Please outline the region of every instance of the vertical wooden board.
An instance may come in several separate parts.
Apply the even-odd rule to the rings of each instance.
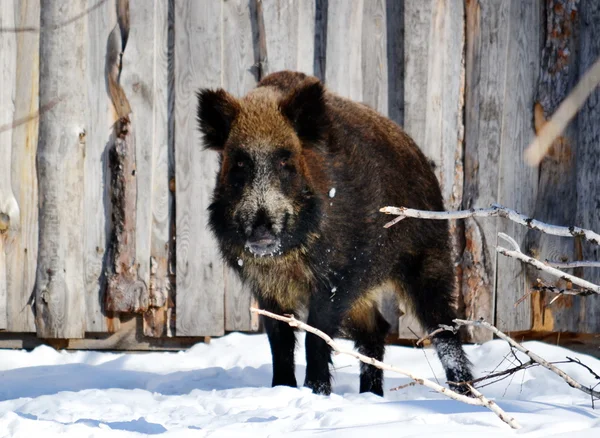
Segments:
[[[506,86],[507,54],[510,29],[510,1],[466,0],[467,19],[466,38],[466,83],[464,176],[463,204],[464,208],[486,207],[498,200],[499,169],[504,98]],[[494,319],[494,279],[496,263],[497,220],[484,219],[465,220],[465,251],[463,255],[467,263],[463,264],[463,297],[467,317]],[[489,339],[490,335],[481,329],[469,331],[475,341]]]
[[[110,223],[110,179],[108,167],[108,152],[113,139],[113,126],[118,120],[106,88],[106,57],[108,36],[117,24],[116,8],[114,2],[106,2],[99,8],[92,11],[86,16],[88,24],[87,37],[87,72],[86,83],[88,112],[84,177],[84,254],[86,313],[86,330],[90,332],[113,332],[119,329],[119,318],[105,315],[104,306],[104,296],[106,285],[105,273]]]
[[[372,0],[364,3],[362,26],[362,45],[361,49],[362,77],[362,101],[384,115],[388,115],[388,86],[386,12],[385,0]]]
[[[7,330],[14,332],[35,332],[35,321],[31,299],[35,282],[38,241],[38,186],[36,170],[36,157],[38,134],[38,118],[34,117],[12,128],[12,186],[19,205],[20,215],[19,231],[14,235],[7,256],[7,282],[8,286],[7,319]],[[17,42],[17,58],[9,61],[9,57],[3,59],[14,63],[19,73],[16,79],[16,90],[14,104],[14,121],[22,120],[37,113],[39,98],[39,30],[31,32],[21,32],[16,34]],[[15,26],[39,29],[40,21],[40,7],[39,0],[14,1],[17,6],[15,12]]]
[[[538,5],[533,2],[511,1],[510,28],[507,57],[506,84],[502,118],[501,154],[499,163],[500,171],[498,186],[498,202],[529,215],[534,211],[537,192],[538,169],[527,165],[523,159],[523,152],[535,135],[532,114],[535,90],[539,73],[540,57],[540,35],[542,27]],[[498,255],[496,278],[496,323],[501,330],[515,331],[531,329],[531,315],[530,300],[525,300],[514,306],[527,291],[525,270],[520,262]],[[522,246],[527,230],[522,226],[506,221],[499,221],[497,231],[506,233],[512,237]]]
[[[564,5],[564,0],[550,0],[544,3],[545,13],[541,12],[541,17],[546,17],[540,25],[540,35],[546,35],[541,53],[533,114],[535,130],[539,130],[576,83],[578,72],[576,60],[577,49],[576,44],[577,35],[574,31],[577,15],[572,15],[568,8],[554,7],[559,3]],[[535,209],[531,215],[537,219],[551,224],[568,225],[576,224],[576,183],[575,152],[577,148],[578,130],[576,124],[570,124],[539,165]],[[576,311],[572,307],[578,300],[574,297],[562,297],[551,306],[547,305],[555,296],[551,294],[534,292],[526,304],[531,306],[531,330],[538,331],[569,330],[571,321],[576,323],[576,318],[569,317]],[[572,238],[561,238],[549,235],[530,229],[526,235],[522,250],[541,260],[572,260],[577,258],[576,240]],[[526,290],[530,291],[533,283],[539,278],[550,284],[556,284],[560,287],[567,286],[563,281],[527,266]],[[541,32],[544,27],[554,29],[550,32]]]
[[[446,0],[430,0],[422,2],[410,2],[406,3],[405,20],[407,27],[405,40],[406,82],[411,85],[405,88],[405,129],[415,140],[427,156],[436,163],[436,175],[440,182],[446,207],[450,209],[459,208],[462,200],[462,154],[463,132],[462,114],[463,106],[463,81],[464,8],[462,2],[450,2]]]
[[[328,13],[329,0],[315,0],[314,42],[314,52],[313,67],[314,75],[322,81],[325,81],[326,67],[327,41]]]
[[[588,97],[578,116],[578,124],[579,138],[577,154],[577,225],[599,231],[600,225],[600,126],[600,90],[597,86],[592,94]],[[592,0],[581,0],[579,5],[580,11],[580,34],[579,71],[582,76],[600,56],[600,4]],[[578,332],[600,333],[600,297],[596,296],[577,298],[577,305],[572,309],[571,318]],[[583,244],[583,259],[594,260],[600,260],[600,249],[597,245]],[[597,284],[600,284],[600,272],[596,269],[587,269],[585,273],[585,278]]]
[[[132,122],[136,128],[136,178],[137,182],[136,249],[136,259],[139,264],[138,276],[149,287],[150,309],[144,319],[144,333],[149,336],[161,336],[167,332],[169,322],[167,318],[169,297],[168,262],[168,252],[170,217],[169,198],[167,100],[167,32],[168,0],[161,0],[153,2],[130,1],[129,35],[122,62],[121,83],[130,103],[132,111]]]
[[[43,111],[40,115],[37,167],[40,195],[39,211],[39,249],[35,288],[36,324],[38,336],[46,338],[77,338],[85,336],[85,307],[83,250],[84,196],[81,186],[84,172],[84,158],[87,126],[86,77],[87,54],[85,48],[87,33],[87,20],[77,20],[66,26],[56,28],[53,24],[63,21],[66,14],[75,16],[86,13],[86,1],[63,3],[45,1],[41,3],[40,50],[40,108],[58,98],[65,99],[50,110]]]
[[[345,97],[361,102],[363,98],[362,57],[362,28],[364,5],[363,0],[328,0],[327,38],[325,80],[329,89]]]
[[[404,21],[405,27],[404,50],[404,77],[405,83],[404,100],[404,129],[421,148],[425,143],[426,121],[426,101],[423,97],[427,92],[428,66],[432,20],[432,11],[434,0],[425,0],[423,1],[410,1],[404,3]]]
[[[196,123],[197,100],[195,93],[201,87],[217,88],[222,84],[222,28],[223,22],[222,9],[223,3],[211,0],[188,0],[175,2],[175,127],[176,189],[177,204],[176,215],[177,238],[176,247],[177,267],[176,336],[218,336],[224,334],[224,268],[216,243],[207,226],[207,210],[218,166],[216,154],[203,150]]]
[[[268,64],[267,68],[269,73],[286,69],[291,70],[301,71],[307,74],[313,74],[314,66],[314,37],[315,15],[315,3],[311,2],[295,0],[272,0],[262,2],[262,8],[264,16],[265,36],[267,46]]]
[[[307,74],[314,75],[315,71],[314,61],[315,55],[315,42],[316,10],[316,1],[300,1],[296,2],[297,6],[298,24],[296,37],[298,42],[297,45],[297,58],[296,69]]]
[[[462,117],[464,102],[464,66],[463,59],[464,37],[464,6],[462,2],[450,2],[446,0],[429,0],[424,2],[410,2],[405,5],[405,22],[407,27],[405,37],[406,83],[411,85],[404,88],[404,128],[412,136],[428,158],[435,162],[435,173],[440,183],[446,209],[459,209],[462,202],[463,180],[463,151],[464,129]],[[456,294],[459,294],[462,272],[459,266],[462,255],[462,227],[457,227],[455,223],[451,223],[454,250],[453,255],[456,268]]]
[[[223,47],[236,47],[223,56],[222,86],[229,92],[236,96],[241,97],[256,86],[256,78],[251,72],[251,68],[255,61],[254,50],[258,43],[258,34],[253,31],[253,16],[246,0],[229,0],[223,3]],[[288,20],[292,17],[297,18],[292,9],[295,2],[285,1],[283,2],[263,2],[263,9],[266,34],[267,39],[268,71],[274,71],[270,60],[275,60],[276,70],[280,69],[285,62],[295,62],[295,47],[290,46],[297,43],[291,34],[284,36],[282,30],[276,28],[279,24],[277,20]],[[225,330],[232,331],[249,331],[257,329],[256,323],[249,310],[252,300],[250,288],[242,284],[238,276],[228,267],[224,265],[225,313]],[[285,44],[288,44],[287,52],[279,45],[281,41],[273,45],[273,41],[269,41],[270,32],[279,32],[278,38],[285,39]],[[212,193],[215,181],[211,180],[205,189],[208,193]],[[277,51],[286,52],[289,58],[281,60],[282,54]],[[211,155],[216,153],[205,150],[204,154]],[[267,27],[267,23],[272,24],[273,28]],[[295,30],[297,26],[290,25]]]
[[[0,143],[2,147],[2,160],[0,164],[0,328],[5,329],[7,325],[7,274],[6,253],[11,240],[19,220],[18,207],[17,201],[13,193],[11,178],[11,163],[12,147],[11,147],[13,131],[9,126],[13,123],[15,112],[15,98],[17,82],[17,32],[7,32],[0,32],[0,51],[2,58],[0,65]],[[13,0],[0,4],[0,27],[8,29],[15,29],[15,17],[19,6]]]
[[[401,126],[404,124],[404,20],[404,12],[405,2],[393,0],[386,0],[386,25],[387,33],[386,37],[387,45],[388,109],[388,116],[395,122]]]

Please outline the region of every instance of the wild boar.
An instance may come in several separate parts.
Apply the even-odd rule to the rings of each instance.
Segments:
[[[426,210],[444,210],[439,184],[427,159],[410,137],[396,124],[367,106],[341,97],[327,90],[317,78],[290,71],[282,71],[266,77],[244,97],[238,99],[221,89],[198,91],[198,120],[205,148],[219,152],[220,165],[209,213],[209,225],[217,238],[223,258],[251,288],[262,308],[280,314],[297,314],[303,309],[308,310],[307,323],[333,337],[342,331],[352,337],[359,352],[382,361],[389,326],[376,305],[378,294],[385,289],[392,290],[412,304],[414,312],[425,329],[434,331],[440,323],[451,324],[456,315],[451,303],[454,280],[447,221],[407,219],[388,229],[382,227],[388,219],[378,211],[383,206],[394,205]],[[272,385],[296,386],[294,354],[296,340],[294,330],[287,324],[266,318],[264,322],[272,353],[273,369]],[[321,394],[331,393],[330,348],[319,336],[306,334],[306,373],[304,385]],[[470,365],[457,335],[442,331],[432,341],[445,370],[448,382],[471,381]],[[383,372],[370,365],[361,364],[360,391],[383,395]]]

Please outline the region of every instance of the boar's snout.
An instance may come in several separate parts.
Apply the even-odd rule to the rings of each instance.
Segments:
[[[273,256],[279,251],[280,245],[280,241],[266,225],[258,225],[260,226],[254,227],[247,239],[246,243],[246,247],[250,252],[256,256]]]

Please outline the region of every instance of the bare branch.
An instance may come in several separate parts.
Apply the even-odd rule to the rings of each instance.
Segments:
[[[546,260],[545,263],[550,266],[561,269],[571,269],[581,267],[600,267],[600,262],[596,261],[579,261],[565,262],[549,260]]]
[[[511,243],[514,249],[510,250],[502,247],[497,247],[496,251],[501,254],[510,257],[515,258],[536,268],[539,270],[546,272],[554,276],[577,285],[587,290],[585,291],[563,290],[562,289],[561,294],[578,295],[585,295],[588,291],[596,294],[600,294],[600,286],[559,270],[547,265],[544,263],[521,252],[520,247],[514,239],[504,233],[498,233],[498,236]]]
[[[586,289],[577,289],[561,288],[557,286],[547,284],[538,278],[532,286],[531,291],[518,301],[521,302],[528,295],[534,292],[548,292],[553,293],[558,295],[548,304],[551,305],[558,298],[562,295],[571,295],[586,296],[591,295],[595,292],[590,291]]]
[[[463,402],[472,405],[482,406],[486,407],[496,414],[500,419],[515,429],[522,428],[515,419],[509,416],[494,402],[486,398],[478,391],[470,386],[470,388],[475,398],[469,397],[458,393],[427,379],[421,378],[406,370],[389,365],[370,357],[361,354],[351,349],[344,348],[335,343],[333,339],[322,331],[315,328],[298,320],[292,316],[283,316],[252,307],[251,312],[255,313],[281,321],[288,323],[291,327],[295,327],[306,331],[318,336],[326,342],[336,353],[349,355],[356,358],[364,363],[369,364],[381,369],[396,372],[410,378],[415,382],[447,396],[455,400]]]
[[[549,149],[552,144],[564,130],[568,124],[585,102],[588,97],[600,82],[600,57],[587,72],[583,76],[579,82],[568,96],[559,106],[548,122],[544,124],[539,133],[533,140],[525,152],[525,159],[528,164],[533,165],[538,165]]]
[[[596,244],[600,244],[600,235],[591,230],[584,229],[577,227],[567,227],[548,224],[526,216],[512,209],[496,204],[492,204],[491,208],[485,208],[456,211],[433,211],[419,210],[402,207],[384,207],[380,209],[380,212],[399,216],[383,226],[387,228],[406,218],[414,218],[440,220],[450,220],[461,219],[471,217],[493,217],[497,216],[505,218],[531,229],[537,230],[549,234],[564,237],[582,237],[589,242]]]
[[[483,327],[495,334],[497,337],[506,341],[513,347],[527,356],[532,360],[558,375],[568,384],[572,387],[581,391],[595,398],[600,398],[600,392],[584,386],[572,378],[563,371],[536,354],[529,350],[519,343],[508,336],[492,325],[482,319],[476,321],[457,319],[453,322],[459,326],[468,326]]]

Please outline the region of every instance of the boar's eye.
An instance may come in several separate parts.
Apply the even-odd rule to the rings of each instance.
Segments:
[[[279,167],[281,168],[285,168],[288,164],[288,158],[281,158],[279,162]]]
[[[237,161],[236,165],[238,168],[242,168],[246,165],[245,164],[244,162],[240,160],[241,161]]]

